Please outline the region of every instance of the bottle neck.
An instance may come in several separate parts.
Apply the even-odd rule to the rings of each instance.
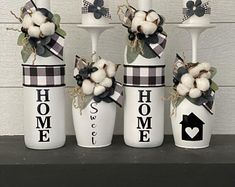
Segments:
[[[50,0],[35,0],[35,3],[38,8],[45,8],[49,10],[50,10]]]
[[[139,10],[148,11],[151,9],[152,9],[152,0],[138,0],[138,6]]]

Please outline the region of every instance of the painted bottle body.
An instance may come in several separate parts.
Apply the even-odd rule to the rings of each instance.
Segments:
[[[139,55],[133,63],[128,64],[127,59],[125,53],[125,61],[124,65],[125,69],[124,81],[125,91],[124,114],[124,135],[125,143],[130,146],[143,148],[156,147],[161,145],[163,141],[164,135],[164,100],[163,102],[164,94],[164,83],[165,85],[164,70],[165,66],[164,61],[164,57],[158,58],[147,59]]]
[[[25,143],[28,148],[41,150],[48,149],[53,149],[58,148],[64,145],[66,137],[65,132],[65,66],[62,60],[53,55],[45,58],[37,55],[35,60],[33,55],[31,55],[27,62],[28,63],[23,64],[23,78],[24,110],[24,135]],[[50,10],[50,0],[35,0],[35,5],[39,8],[45,8]]]
[[[192,103],[188,100],[184,99],[182,103],[176,108],[174,109],[171,104],[171,108],[172,114],[171,118],[173,133],[176,146],[184,148],[195,149],[205,148],[209,146],[211,138],[214,118],[214,116],[207,111],[203,106],[198,106]]]
[[[81,109],[74,107],[76,106],[72,106],[73,116],[74,125],[76,134],[77,142],[79,146],[89,148],[98,148],[105,147],[111,145],[114,130],[116,114],[116,104],[114,103],[107,103],[103,102],[97,103],[93,100],[87,105],[87,107],[81,111],[79,110]]]

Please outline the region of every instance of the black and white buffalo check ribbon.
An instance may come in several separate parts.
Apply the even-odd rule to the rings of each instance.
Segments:
[[[65,65],[45,65],[47,66],[39,65],[22,65],[23,67],[23,86],[30,87],[61,87],[65,86]]]
[[[92,11],[89,11],[89,6],[93,6],[95,5],[89,2],[90,1],[83,0],[82,14],[92,13]],[[106,14],[102,14],[102,16],[104,16],[106,18],[111,19],[111,15],[109,11],[109,8],[104,8],[106,12]]]
[[[52,35],[51,40],[46,46],[46,47],[49,51],[60,59],[63,60],[64,41],[65,40],[64,37],[59,34],[55,32],[55,33],[56,34]],[[25,6],[22,8],[22,12],[23,16],[32,12],[36,10],[37,8],[34,2],[32,0],[28,2],[27,2]]]
[[[159,58],[161,58],[164,52],[166,46],[167,40],[167,36],[163,34],[159,33],[157,34],[158,36],[158,42],[155,44],[149,44],[150,47],[155,53]]]
[[[165,85],[165,67],[164,65],[160,66],[134,66],[124,65],[124,86],[131,87],[164,87]]]
[[[212,109],[213,109],[214,102],[214,98],[212,101],[208,101],[207,103],[203,103],[203,105],[208,112],[213,115],[214,113]],[[216,97],[215,96],[215,92],[213,90],[211,93],[212,98]]]
[[[123,88],[122,84],[118,82],[116,82],[114,93],[112,96],[109,97],[117,104],[121,107],[123,106],[124,97]]]

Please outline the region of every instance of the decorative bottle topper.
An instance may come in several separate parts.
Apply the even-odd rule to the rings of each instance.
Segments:
[[[206,14],[211,14],[211,8],[209,7],[209,3],[208,1],[204,3],[202,3],[202,0],[197,0],[195,1],[190,0],[186,1],[186,3],[185,8],[183,8],[183,12],[184,16],[183,21],[185,21],[192,17],[193,16],[202,17]]]
[[[153,10],[147,11],[149,12],[144,11],[140,11],[129,5],[123,5],[119,7],[118,14],[121,21],[124,27],[128,28],[129,37],[128,38],[130,43],[128,47],[128,55],[127,53],[129,63],[133,62],[137,57],[140,53],[144,57],[149,59],[158,57],[159,59],[162,56],[166,45],[167,36],[163,29],[164,20],[162,16],[157,13]]]
[[[59,59],[63,60],[64,37],[66,34],[66,32],[60,28],[60,16],[57,14],[53,14],[48,10],[44,8],[37,7],[32,0],[25,4],[25,6],[21,8],[21,14],[18,18],[12,11],[11,13],[19,20],[22,25],[20,33],[22,32],[19,36],[17,44],[23,47],[21,53],[23,62],[27,62],[27,61],[32,54],[35,54],[35,62],[36,55],[44,57],[48,57],[52,55],[56,55]],[[14,30],[16,29],[11,29]]]
[[[216,73],[216,69],[210,65],[211,64],[205,62],[203,63],[185,63],[183,59],[178,55],[177,54],[176,60],[174,66],[174,73],[173,71],[174,78],[173,80],[174,84],[172,98],[174,107],[176,108],[185,98],[189,100],[191,102],[195,104],[200,106],[203,105],[212,115],[213,113],[212,108],[214,100],[214,95],[217,90],[218,90],[218,86],[216,84],[212,79],[215,75]]]
[[[81,1],[82,5],[82,25],[97,26],[104,25],[108,25],[111,19],[111,16],[110,11],[108,7],[108,0],[83,0]]]
[[[108,103],[115,102],[122,107],[123,98],[123,94],[122,85],[115,80],[115,76],[119,65],[117,65],[111,62],[101,58],[95,62],[90,63],[76,55],[76,59],[74,73],[74,78],[76,79],[78,87],[74,89],[72,94],[74,98],[78,96],[78,103],[73,103],[77,108],[84,109],[89,102],[93,99],[98,103],[102,101]]]
[[[103,17],[111,19],[111,16],[109,12],[109,8],[104,7],[104,0],[94,0],[94,3],[93,4],[86,0],[83,0],[83,3],[84,7],[82,7],[82,14],[91,13],[93,13],[95,18],[98,19],[100,19],[103,15]]]

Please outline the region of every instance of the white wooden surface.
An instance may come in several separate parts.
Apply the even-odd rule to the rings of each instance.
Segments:
[[[211,0],[213,10],[212,21],[217,24],[217,28],[209,30],[202,35],[200,42],[199,57],[201,61],[208,61],[218,68],[218,73],[216,80],[220,86],[220,90],[217,95],[216,108],[216,120],[214,134],[235,134],[235,103],[234,99],[235,93],[235,32],[235,0]],[[11,27],[20,28],[16,20],[10,15],[9,11],[12,10],[17,13],[19,7],[23,5],[26,1],[18,0],[0,0],[0,34],[1,32],[0,41],[0,135],[9,135],[22,134],[23,125],[22,110],[23,106],[22,95],[22,74],[21,65],[20,48],[15,45],[18,33],[6,31],[6,27]],[[79,30],[76,26],[80,21],[80,0],[52,0],[52,5],[53,11],[62,15],[63,28],[67,31],[68,35],[66,39],[65,58],[67,74],[66,80],[68,89],[75,85],[72,75],[75,53],[85,57],[89,57],[91,45],[89,36],[84,30]],[[166,17],[166,24],[165,29],[169,35],[166,53],[166,61],[167,65],[166,74],[167,83],[166,96],[168,95],[172,77],[172,66],[176,52],[182,54],[183,52],[188,59],[191,59],[191,44],[189,34],[183,30],[178,29],[177,26],[181,19],[181,7],[182,3],[181,0],[153,0],[155,9]],[[126,30],[121,26],[116,13],[118,5],[123,4],[126,0],[110,0],[110,7],[113,14],[113,18],[112,22],[116,25],[115,29],[106,32],[102,35],[100,45],[100,55],[122,65],[124,48],[126,41]],[[68,95],[66,104],[67,110],[67,134],[75,134],[72,126],[71,105],[71,101]],[[166,101],[166,112],[165,117],[167,134],[171,133],[169,117],[169,103]],[[117,123],[115,134],[122,134],[123,128],[121,123]],[[117,121],[123,121],[122,110],[118,108],[118,116]],[[122,81],[122,69],[120,69],[119,76],[119,80]],[[136,4],[136,0],[128,0],[132,4]]]

